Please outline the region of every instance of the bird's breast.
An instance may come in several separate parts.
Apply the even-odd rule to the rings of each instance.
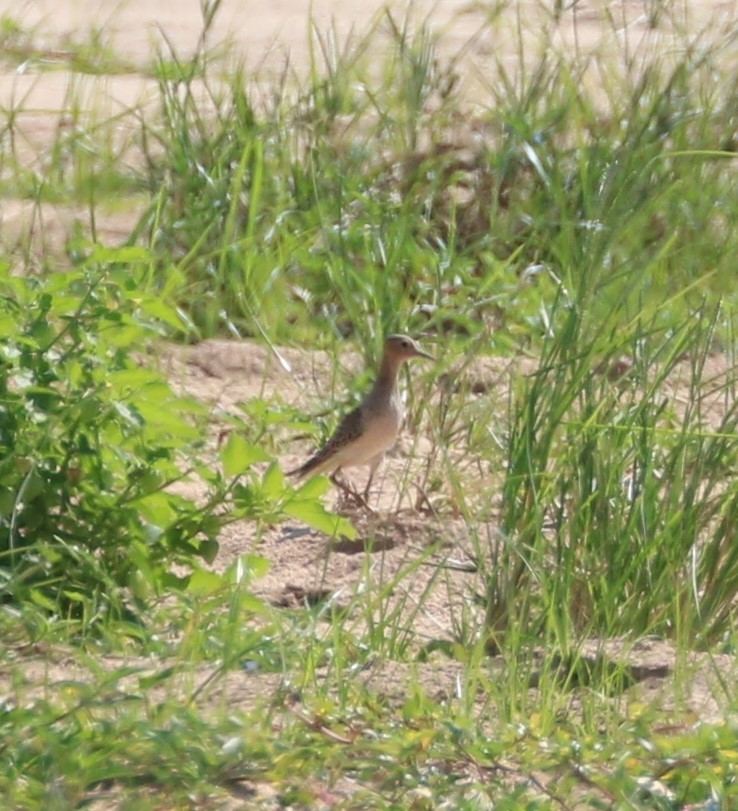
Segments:
[[[365,420],[366,432],[377,449],[377,452],[387,450],[395,441],[399,432],[404,416],[402,403],[393,399],[388,406],[375,413],[368,413]]]

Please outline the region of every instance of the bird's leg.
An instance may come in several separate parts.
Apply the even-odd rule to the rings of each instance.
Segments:
[[[363,495],[365,502],[368,502],[371,486],[376,471],[384,456],[383,452],[376,455],[370,462],[369,471],[369,475]]]
[[[329,477],[332,483],[342,491],[346,495],[351,496],[355,495],[355,491],[338,475],[340,472],[340,468],[337,468]]]
[[[374,476],[374,472],[372,469],[369,474],[368,480],[365,488],[363,494],[363,498],[367,503],[370,494],[370,490],[372,482]]]
[[[352,502],[356,504],[370,512],[372,511],[367,502],[366,497],[357,492],[353,487],[338,476],[340,467],[330,477],[331,481],[341,490],[347,502]]]

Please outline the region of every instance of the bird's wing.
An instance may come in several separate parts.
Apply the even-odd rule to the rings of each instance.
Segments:
[[[324,446],[300,467],[290,473],[296,476],[301,477],[313,472],[321,472],[321,468],[326,471],[330,466],[330,461],[337,451],[359,438],[363,432],[363,418],[362,407],[359,406],[343,417],[336,430]]]

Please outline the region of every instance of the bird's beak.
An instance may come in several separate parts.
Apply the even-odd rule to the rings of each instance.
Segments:
[[[421,357],[431,360],[435,361],[435,357],[416,346],[416,354]]]

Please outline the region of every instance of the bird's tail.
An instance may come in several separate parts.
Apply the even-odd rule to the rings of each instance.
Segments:
[[[299,479],[305,477],[311,473],[317,475],[330,468],[330,459],[333,454],[325,451],[329,449],[324,449],[315,454],[299,467],[285,473],[285,475]]]

